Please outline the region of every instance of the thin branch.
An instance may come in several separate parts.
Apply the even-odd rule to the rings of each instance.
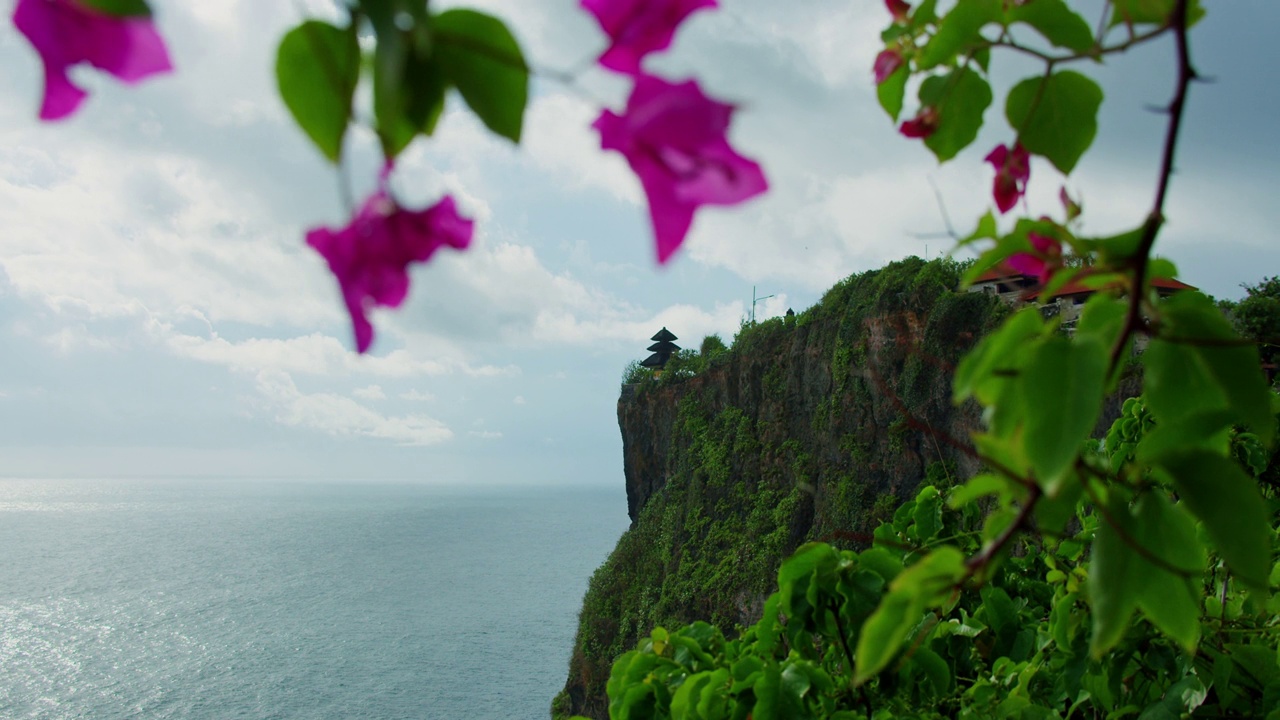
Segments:
[[[1151,40],[1178,26],[1175,21],[1167,25],[1162,25],[1144,33],[1132,34],[1126,41],[1107,47],[1095,46],[1087,50],[1061,55],[1055,55],[1015,42],[1006,34],[981,46],[983,48],[1001,47],[1035,57],[1051,65],[1088,59],[1096,60],[1107,55],[1123,53],[1136,46]]]
[[[1107,30],[1107,18],[1110,13],[1112,4],[1112,0],[1106,0],[1101,11],[1095,37],[1095,45],[1101,46]]]
[[[849,646],[847,635],[842,621],[839,605],[833,600],[829,609],[833,616],[838,633],[839,642],[848,664],[846,670],[848,674],[852,674],[852,671],[855,666],[855,662],[853,654]]]
[[[1013,539],[1029,521],[1036,505],[1043,496],[1043,492],[1038,485],[1033,485],[1028,489],[1029,495],[1012,522],[995,538],[986,544],[980,552],[966,561],[966,566],[971,576],[980,571],[994,559]]]
[[[1133,278],[1125,324],[1111,352],[1109,370],[1114,371],[1121,363],[1128,341],[1142,324],[1141,309],[1152,247],[1164,222],[1163,209],[1173,171],[1179,132],[1181,128],[1188,89],[1197,76],[1191,63],[1187,35],[1187,16],[1189,0],[1177,0],[1169,23],[1175,34],[1178,63],[1178,75],[1176,91],[1169,108],[1170,120],[1165,140],[1157,190],[1153,206],[1144,225],[1143,235],[1133,259]]]

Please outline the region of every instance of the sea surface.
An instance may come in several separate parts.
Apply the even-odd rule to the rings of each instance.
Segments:
[[[0,480],[0,718],[112,720],[122,718],[434,719],[547,718],[550,701],[565,681],[578,610],[591,572],[603,561],[628,522],[622,488],[499,489],[360,482],[239,481]]]

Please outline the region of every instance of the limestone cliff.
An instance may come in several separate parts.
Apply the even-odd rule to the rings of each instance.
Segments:
[[[911,259],[849,278],[832,288],[819,304],[790,320],[775,319],[744,328],[729,351],[707,362],[694,377],[624,385],[618,405],[631,528],[592,579],[585,599],[565,690],[555,701],[552,714],[608,717],[604,689],[613,659],[656,625],[676,626],[701,618],[728,628],[756,621],[781,559],[806,540],[821,538],[840,544],[856,545],[923,480],[942,483],[974,472],[974,461],[947,441],[968,436],[978,422],[975,408],[952,406],[949,376],[960,356],[1008,311],[999,301],[980,293],[954,293],[959,274],[954,262]]]

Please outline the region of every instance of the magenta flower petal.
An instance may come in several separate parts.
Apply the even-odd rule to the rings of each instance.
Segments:
[[[581,0],[580,5],[594,16],[612,42],[598,61],[601,66],[624,74],[637,75],[641,72],[641,62],[646,55],[669,47],[679,24],[692,13],[701,8],[715,8],[718,0]]]
[[[934,106],[923,107],[915,118],[902,122],[899,127],[899,133],[906,137],[916,139],[927,138],[936,131],[939,120],[938,112]]]
[[[1013,268],[1024,275],[1041,277],[1043,275],[1046,267],[1046,262],[1041,258],[1029,253],[1018,253],[1011,256],[1007,259],[1007,263]]]
[[[149,17],[113,17],[83,6],[74,0],[18,0],[13,17],[14,24],[28,39],[40,55],[45,73],[45,91],[40,114],[41,120],[57,120],[68,116],[75,111],[86,96],[86,92],[71,82],[67,71],[74,65],[88,63],[132,85],[154,74],[169,71],[172,67],[163,41]]]
[[[885,0],[886,7],[896,22],[904,22],[908,19],[908,15],[910,11],[910,5],[904,0]]]
[[[985,159],[996,171],[993,187],[993,197],[1000,212],[1004,213],[1011,209],[1024,194],[1029,180],[1030,156],[1028,151],[1018,142],[1011,150],[1002,144],[995,147]]]
[[[681,245],[699,205],[734,205],[762,193],[769,187],[760,165],[734,151],[725,138],[734,107],[705,97],[695,81],[673,84],[654,76],[638,76],[624,116],[605,110],[592,126],[600,132],[602,149],[619,151],[626,158],[645,190],[654,227],[658,261],[665,264]]]
[[[1037,276],[1041,284],[1047,283],[1054,272],[1061,267],[1062,251],[1061,242],[1053,238],[1044,236],[1037,233],[1029,233],[1028,238],[1033,249],[1032,253],[1017,253],[1007,258],[1007,263],[1021,274]]]
[[[345,303],[352,320],[357,350],[362,354],[370,348],[374,333],[366,313],[374,306],[399,307],[407,296],[410,281],[407,269],[410,263],[428,261],[438,249],[447,246],[461,251],[470,245],[474,222],[458,214],[452,197],[446,196],[433,207],[419,211],[405,210],[396,205],[383,187],[367,199],[350,224],[341,229],[315,228],[306,233],[306,242],[324,257],[340,285]]]
[[[899,68],[903,63],[903,57],[899,49],[886,49],[878,54],[874,62],[873,69],[876,85],[881,84]]]

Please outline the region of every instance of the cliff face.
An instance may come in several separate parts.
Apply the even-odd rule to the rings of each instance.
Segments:
[[[791,320],[775,319],[744,329],[729,352],[715,358],[694,378],[624,386],[618,405],[631,528],[592,579],[585,599],[566,688],[553,705],[553,714],[608,717],[604,689],[613,659],[657,625],[676,626],[702,618],[728,629],[757,620],[763,600],[774,588],[777,565],[801,543],[818,537],[837,544],[856,545],[925,479],[939,485],[971,475],[977,463],[947,441],[966,438],[979,424],[975,407],[952,407],[949,377],[960,356],[1008,310],[983,294],[950,292],[959,277],[953,264],[910,259],[844,280],[821,303]]]

